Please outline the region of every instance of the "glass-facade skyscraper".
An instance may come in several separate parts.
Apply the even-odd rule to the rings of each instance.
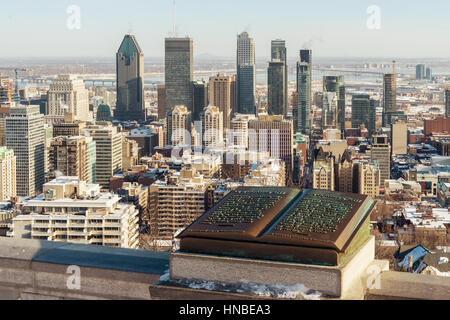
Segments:
[[[165,102],[166,111],[170,111],[176,106],[186,106],[191,113],[193,110],[193,85],[193,39],[187,37],[185,38],[165,38],[165,86],[166,104]]]
[[[123,40],[116,55],[117,96],[117,101],[115,113],[115,118],[122,120],[140,120],[145,121],[146,117],[144,95],[144,55],[134,35],[126,34]]]
[[[300,50],[300,58],[297,64],[297,82],[298,104],[298,128],[295,128],[297,131],[309,135],[311,131],[312,121],[312,110],[311,106],[312,102],[312,89],[311,85],[312,77],[312,50]]]
[[[275,59],[269,63],[268,74],[268,113],[271,115],[286,115],[286,87],[285,66],[284,62]]]
[[[255,56],[254,41],[252,37],[251,39],[246,31],[237,36],[237,76],[236,80],[237,84],[237,112],[241,114],[256,114],[255,91],[256,73]]]
[[[345,89],[344,76],[324,76],[323,81],[323,93],[322,122],[324,127],[335,127],[341,131],[345,130]]]
[[[287,53],[286,44],[285,40],[277,39],[271,41],[271,60],[274,61],[279,60],[284,63],[284,82],[285,84],[283,100],[284,100],[283,110],[283,114],[286,116],[287,115],[288,103],[288,74]]]
[[[374,135],[376,128],[376,108],[374,99],[371,99],[369,95],[365,94],[356,94],[352,96],[352,128],[357,128],[361,125],[365,125],[368,130],[370,135]]]

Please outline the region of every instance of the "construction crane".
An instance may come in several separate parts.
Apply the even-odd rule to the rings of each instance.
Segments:
[[[14,100],[16,101],[20,101],[19,92],[18,82],[19,76],[18,77],[19,72],[25,72],[29,71],[28,69],[20,68],[2,67],[0,67],[0,70],[13,70],[15,73],[15,95]]]

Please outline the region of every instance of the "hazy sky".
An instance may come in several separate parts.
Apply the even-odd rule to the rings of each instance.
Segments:
[[[269,56],[271,39],[281,38],[286,40],[290,57],[296,56],[299,49],[307,45],[313,49],[315,56],[328,57],[450,57],[450,0],[444,0],[339,0],[176,0],[177,33],[183,36],[187,34],[193,38],[195,55],[206,54],[231,57],[235,55],[236,35],[246,29],[255,40],[257,57]],[[0,11],[0,28],[1,32],[0,57],[72,57],[76,56],[101,57],[114,56],[123,37],[130,29],[135,34],[146,57],[162,57],[164,53],[164,38],[172,29],[172,0],[18,0],[10,1],[2,0]],[[66,11],[70,5],[78,5],[81,11],[81,29],[70,30],[67,26],[69,15]],[[377,5],[381,11],[380,30],[370,29],[366,25],[369,18],[367,7]]]

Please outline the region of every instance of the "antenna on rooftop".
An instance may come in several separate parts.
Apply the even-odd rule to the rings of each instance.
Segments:
[[[176,37],[177,33],[176,35],[176,1],[174,0],[173,3],[172,11],[173,19],[173,37]]]

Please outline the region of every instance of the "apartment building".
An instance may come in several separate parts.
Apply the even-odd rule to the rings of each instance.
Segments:
[[[14,155],[14,151],[3,146],[4,147],[0,147],[0,201],[8,200],[12,197],[16,197],[16,156]]]
[[[16,238],[28,238],[42,240],[68,242],[127,248],[137,248],[138,242],[138,210],[133,204],[119,203],[120,197],[109,193],[101,193],[99,184],[89,184],[74,177],[60,177],[44,185],[44,191],[41,195],[26,202],[22,214],[13,219],[11,235]]]

